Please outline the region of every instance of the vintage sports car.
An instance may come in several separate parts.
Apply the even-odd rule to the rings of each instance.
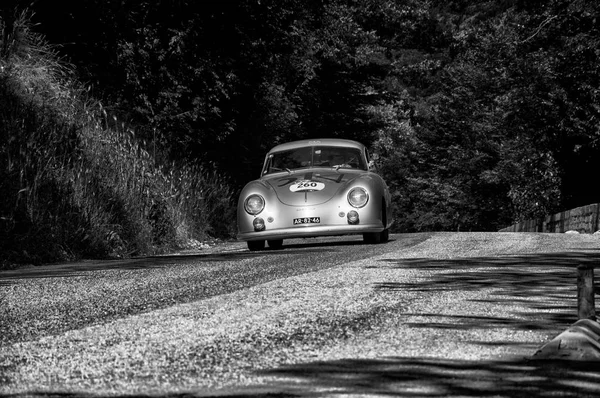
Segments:
[[[266,156],[260,178],[249,183],[241,191],[237,207],[238,239],[247,242],[248,248],[252,251],[265,249],[265,240],[271,249],[282,248],[283,239],[290,238],[353,234],[362,234],[365,243],[387,242],[392,221],[391,199],[387,186],[382,178],[370,170],[369,155],[365,146],[355,141],[339,139],[320,139],[298,141],[275,146]]]

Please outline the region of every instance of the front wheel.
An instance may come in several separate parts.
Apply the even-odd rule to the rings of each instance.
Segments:
[[[368,244],[375,244],[384,243],[389,241],[389,228],[386,228],[387,224],[387,219],[386,202],[382,197],[382,202],[381,206],[382,212],[382,224],[385,229],[380,232],[367,233],[363,233],[363,241]]]
[[[364,243],[371,244],[377,244],[381,242],[381,237],[380,233],[376,232],[374,233],[363,233],[363,239]]]
[[[380,232],[367,233],[363,233],[363,241],[368,244],[375,244],[384,243],[388,241],[389,239],[389,229],[386,229]]]
[[[269,247],[276,250],[281,249],[283,245],[283,239],[280,239],[276,240],[268,240],[267,242]]]
[[[386,229],[380,233],[380,239],[381,243],[385,243],[389,241],[389,229],[390,228]]]
[[[252,251],[259,251],[264,249],[265,245],[265,241],[263,240],[260,240],[256,241],[247,241],[247,245],[249,250]]]

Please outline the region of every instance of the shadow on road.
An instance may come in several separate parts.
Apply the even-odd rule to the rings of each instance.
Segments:
[[[319,361],[275,367],[258,373],[273,380],[267,388],[200,393],[192,392],[159,395],[174,398],[209,396],[243,397],[345,396],[452,397],[526,397],[533,398],[553,396],[568,397],[600,397],[600,362],[534,360],[527,358],[519,359],[474,361],[419,357],[383,357],[375,359],[351,359],[328,361]],[[444,260],[430,259],[383,259],[372,267],[442,271],[409,283],[396,280],[382,281],[373,286],[375,290],[428,292],[471,291],[492,287],[496,291],[484,302],[531,309],[533,313],[515,314],[512,318],[496,316],[463,316],[438,314],[414,313],[409,314],[436,320],[407,324],[415,328],[431,328],[444,330],[478,328],[482,329],[541,330],[554,334],[576,321],[576,267],[583,263],[600,263],[600,251],[582,251],[576,252],[497,257],[465,258]],[[473,344],[518,345],[524,344],[514,341],[474,341]],[[330,245],[311,248],[315,250],[332,250]],[[333,247],[344,247],[349,243],[341,242]]]
[[[433,358],[384,358],[373,360],[364,360],[352,359],[328,362],[316,362],[285,367],[264,372],[268,376],[274,376],[281,379],[292,378],[309,387],[313,391],[319,391],[320,396],[355,394],[359,396],[443,397],[459,396],[464,397],[528,397],[532,398],[553,396],[568,397],[596,397],[600,395],[600,363],[582,362],[537,362],[528,360],[516,361],[464,361]]]
[[[523,397],[532,398],[561,397],[600,397],[600,364],[588,362],[537,362],[528,360],[516,361],[466,361],[435,359],[391,357],[382,359],[366,360],[351,359],[328,362],[315,362],[290,366],[260,373],[264,376],[277,378],[279,382],[264,386],[215,391],[189,391],[182,393],[116,395],[123,398],[144,397],[184,398],[205,397],[272,397],[373,397]],[[29,392],[25,394],[0,395],[4,398],[23,398],[27,397],[48,398],[101,397],[100,395],[88,394]]]
[[[323,242],[296,243],[289,245],[285,245],[283,250],[279,250],[267,248],[263,251],[253,252],[243,249],[228,251],[205,253],[192,253],[177,255],[169,255],[151,256],[128,259],[106,260],[89,260],[80,262],[29,267],[10,270],[0,270],[0,286],[5,286],[15,284],[17,280],[37,278],[68,277],[84,276],[92,272],[114,270],[123,271],[157,269],[182,265],[215,262],[227,262],[240,261],[265,256],[292,256],[300,254],[330,254],[349,246],[357,246],[357,241],[331,241]]]
[[[354,259],[366,258],[370,255],[379,254],[386,245],[375,245],[363,243],[362,238],[354,236],[344,236],[340,237],[296,239],[285,240],[283,249],[271,249],[267,246],[265,250],[254,252],[248,251],[244,243],[240,242],[210,249],[206,252],[202,251],[182,254],[138,257],[140,258],[105,260],[89,260],[71,263],[23,267],[11,270],[0,270],[0,287],[15,284],[17,279],[21,279],[84,276],[95,271],[118,270],[124,271],[165,268],[175,266],[216,262],[230,262],[269,256],[273,257],[303,255],[325,255],[343,251],[356,253]],[[403,248],[413,246],[428,239],[431,234],[427,233],[397,234],[389,240],[389,247],[395,247],[391,244],[397,241]]]
[[[180,393],[117,395],[122,398],[143,397],[185,398],[204,397],[225,397],[229,398],[246,397],[339,397],[348,396],[355,397],[520,397],[535,398],[558,397],[600,397],[600,363],[590,362],[530,361],[465,361],[438,359],[391,357],[371,360],[351,359],[327,362],[315,362],[290,366],[264,372],[262,376],[275,377],[278,381],[266,386],[216,391],[190,391]],[[3,398],[20,398],[31,397],[44,398],[101,397],[98,395],[81,395],[66,393],[40,393],[30,392],[26,395],[8,395]]]
[[[267,370],[263,375],[274,377],[277,383],[285,383],[289,380],[307,387],[321,396],[349,394],[387,396],[434,397],[458,396],[467,397],[600,397],[600,362],[534,360],[530,359],[473,361],[415,357],[390,357],[375,359],[352,359],[291,365]],[[443,271],[414,282],[382,281],[373,287],[378,290],[429,292],[468,291],[495,288],[494,294],[487,301],[495,305],[517,306],[533,310],[534,318],[530,312],[507,317],[489,316],[465,316],[438,314],[416,313],[407,314],[436,320],[431,322],[409,323],[410,327],[448,330],[465,329],[497,330],[501,328],[516,330],[540,330],[556,334],[577,320],[576,298],[577,266],[583,263],[600,263],[600,251],[575,252],[498,257],[468,258],[441,260],[423,258],[419,259],[383,260],[371,267]],[[472,341],[480,345],[511,345],[531,349],[531,345],[512,341]]]
[[[389,290],[431,292],[456,291],[477,291],[487,288],[495,289],[488,299],[479,302],[511,306],[516,304],[534,310],[536,315],[535,319],[527,320],[530,314],[519,316],[520,320],[492,317],[451,317],[453,322],[432,324],[411,324],[416,327],[455,328],[484,328],[495,329],[501,327],[506,327],[523,330],[533,330],[546,329],[551,331],[577,321],[576,295],[577,285],[577,266],[581,264],[600,264],[600,251],[586,251],[563,253],[541,254],[519,256],[450,259],[446,260],[422,259],[382,260],[376,267],[446,271],[434,273],[433,277],[415,282],[407,283],[392,281],[382,281],[374,287],[379,290]],[[439,316],[444,314],[413,314],[426,316],[431,315]],[[600,284],[596,283],[595,288],[597,292]]]

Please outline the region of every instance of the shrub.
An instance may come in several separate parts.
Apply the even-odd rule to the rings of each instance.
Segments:
[[[191,239],[206,239],[209,235],[227,237],[233,233],[231,191],[228,183],[215,171],[207,172],[202,166],[174,163],[160,166],[146,148],[146,144],[136,138],[134,130],[110,117],[101,103],[94,101],[77,81],[72,70],[43,39],[32,31],[28,14],[23,12],[9,25],[0,20],[0,193],[0,255],[7,264],[17,262],[39,263],[83,256],[103,257],[153,253],[168,250]]]

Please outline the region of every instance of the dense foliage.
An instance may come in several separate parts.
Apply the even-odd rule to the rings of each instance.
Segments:
[[[0,266],[22,261],[39,263],[82,256],[97,257],[155,253],[214,235],[230,235],[234,228],[225,220],[232,217],[231,200],[232,192],[222,176],[191,162],[157,163],[150,151],[132,130],[108,115],[101,103],[94,101],[74,77],[72,68],[61,60],[58,53],[38,34],[31,30],[30,14],[22,13],[16,16],[11,25],[2,24],[0,63],[0,234]]]
[[[228,176],[233,191],[257,174],[265,150],[278,143],[302,137],[339,137],[357,139],[372,147],[380,170],[393,190],[399,230],[493,230],[516,221],[600,201],[600,186],[580,181],[599,165],[600,5],[592,0],[499,0],[483,2],[468,0],[303,0],[173,1],[69,0],[57,7],[50,2],[33,3],[35,30],[57,47],[56,51],[70,61],[92,97],[102,100],[108,120],[115,119],[134,134],[158,163],[165,164],[178,160],[213,168]],[[3,8],[3,50],[9,46],[7,33],[19,6],[8,2]],[[66,129],[60,131],[61,140],[74,133]],[[4,203],[1,216],[10,219]],[[5,199],[13,204],[18,195]],[[5,49],[1,60],[8,63]]]

